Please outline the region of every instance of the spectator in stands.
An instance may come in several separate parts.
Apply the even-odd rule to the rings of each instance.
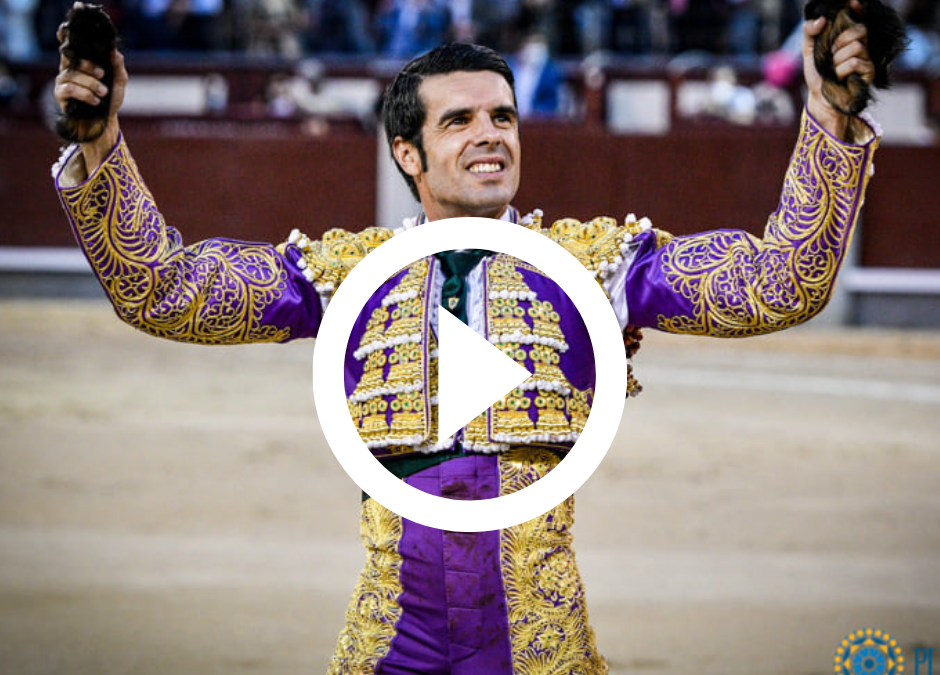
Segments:
[[[294,117],[297,112],[297,106],[290,94],[289,76],[283,73],[277,73],[272,75],[266,86],[265,97],[267,102],[268,114],[276,118],[284,119]]]
[[[224,8],[224,0],[173,0],[170,11],[179,13],[181,18],[179,28],[179,44],[182,49],[197,51],[208,51],[217,48],[219,25]]]
[[[306,20],[305,14],[294,0],[250,0],[249,9],[249,29],[248,52],[254,55],[275,55],[293,59],[299,58],[302,52],[300,34]]]
[[[938,10],[936,0],[901,0],[896,7],[907,22],[907,31],[910,42],[909,49],[899,57],[898,65],[903,68],[929,70],[935,73],[940,71],[940,10]]]
[[[377,103],[382,91],[377,83],[369,81],[353,86],[329,86],[323,64],[315,59],[305,59],[297,63],[294,73],[290,76],[280,73],[272,77],[267,89],[268,107],[270,114],[277,117],[292,117],[297,116],[320,121],[313,127],[321,129],[329,125],[328,118],[333,117],[358,120],[364,127],[374,127]],[[305,124],[306,132],[311,128]]]
[[[650,52],[652,45],[652,15],[655,6],[662,4],[661,0],[588,0],[580,2],[561,2],[555,8],[556,20],[564,24],[572,20],[577,54],[584,55],[599,51],[613,51],[630,54],[644,54]],[[560,42],[559,47],[563,50],[564,41],[572,39],[571,31],[563,26],[559,33]]]
[[[448,5],[451,16],[451,26],[452,36],[456,42],[477,43],[480,37],[480,26],[474,12],[474,0],[449,0]]]
[[[803,26],[801,22],[791,35],[783,43],[780,48],[765,55],[762,60],[762,70],[765,82],[779,89],[785,89],[795,85],[800,76],[801,56],[801,45],[803,30]]]
[[[384,55],[397,58],[410,58],[427,51],[445,41],[448,36],[451,22],[449,9],[443,0],[389,0],[379,12],[376,18],[377,32],[380,38],[381,51]]]
[[[526,37],[517,55],[509,59],[509,64],[515,77],[517,106],[520,117],[525,118],[553,116],[558,113],[560,105],[560,93],[562,82],[561,73],[551,57],[546,37],[541,32],[535,32]]]
[[[759,0],[728,0],[727,48],[730,53],[738,55],[757,55],[760,50],[761,17],[760,13]]]
[[[37,8],[37,0],[0,0],[0,56],[15,61],[25,61],[30,60],[38,56],[39,48],[34,26],[33,16]]]
[[[370,24],[370,12],[363,0],[308,0],[306,6],[309,23],[307,42],[309,48],[313,51],[344,53],[369,53],[375,51],[375,44],[368,28]]]
[[[610,23],[610,14],[608,2],[600,0],[588,0],[579,4],[574,14],[577,27],[578,40],[581,54],[589,54],[607,49]]]
[[[636,54],[645,54],[650,52],[652,47],[652,37],[651,14],[655,0],[609,0],[609,18],[607,23],[610,29],[609,48],[619,53]]]
[[[53,52],[58,50],[58,42],[55,37],[56,31],[74,0],[42,0],[38,5],[34,18],[34,22],[40,50],[44,52]],[[111,3],[103,3],[110,8]],[[0,0],[0,6],[4,2]]]
[[[452,33],[455,41],[482,44],[500,51],[512,51],[515,47],[512,36],[523,8],[523,0],[449,0],[452,24]]]
[[[517,19],[517,26],[523,33],[532,30],[537,30],[546,36],[551,53],[562,55],[580,55],[581,51],[575,19],[575,12],[580,4],[580,0],[523,0]]]
[[[670,26],[673,42],[673,51],[677,53],[696,51],[715,53],[722,51],[722,40],[727,22],[728,7],[725,0],[669,0],[670,16]]]
[[[161,50],[173,48],[176,44],[175,29],[170,20],[170,10],[174,0],[137,0],[133,5],[130,17],[130,25],[126,36],[135,49],[146,50]]]

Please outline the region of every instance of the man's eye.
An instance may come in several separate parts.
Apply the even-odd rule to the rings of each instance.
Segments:
[[[467,123],[467,118],[463,116],[459,116],[451,119],[450,125],[462,125]]]

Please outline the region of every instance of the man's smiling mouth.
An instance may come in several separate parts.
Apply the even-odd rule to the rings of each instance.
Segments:
[[[473,173],[495,173],[501,171],[504,167],[501,162],[481,162],[473,164],[469,167],[469,171]]]

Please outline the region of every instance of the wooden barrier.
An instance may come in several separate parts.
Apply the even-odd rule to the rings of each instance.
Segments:
[[[223,71],[231,86],[230,109],[224,116],[189,119],[124,118],[122,124],[137,161],[168,222],[180,228],[187,242],[220,235],[253,240],[280,241],[295,226],[314,236],[331,227],[358,229],[376,223],[376,135],[350,122],[332,122],[325,136],[305,135],[301,120],[270,120],[253,102],[273,74],[291,72],[291,63],[153,61],[135,60],[135,73],[188,75]],[[797,129],[671,122],[672,132],[662,136],[617,136],[605,131],[603,88],[587,92],[578,69],[569,63],[565,71],[584,102],[585,118],[576,122],[528,122],[523,125],[523,181],[515,204],[522,210],[541,208],[548,217],[610,215],[620,219],[629,212],[649,216],[657,226],[680,234],[720,227],[741,227],[758,234],[776,202]],[[883,146],[876,158],[877,175],[869,192],[862,233],[861,264],[874,267],[940,268],[940,238],[936,234],[940,200],[940,145],[917,147]],[[54,75],[54,61],[18,67],[16,75],[31,86],[18,111],[0,114],[0,246],[70,246],[73,242],[49,179],[49,168],[57,155],[57,141],[38,119],[39,90]],[[608,68],[608,79],[663,76],[674,90],[682,79],[662,74],[662,63],[641,69]],[[395,68],[361,67],[342,62],[329,66],[332,75],[372,77],[384,81]],[[928,92],[928,114],[936,116],[940,105],[940,81],[921,77]]]

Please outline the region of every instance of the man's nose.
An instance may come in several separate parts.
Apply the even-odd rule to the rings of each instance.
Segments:
[[[476,139],[478,144],[483,145],[494,145],[501,142],[501,137],[499,128],[493,122],[489,115],[482,115],[478,117],[475,125]]]

